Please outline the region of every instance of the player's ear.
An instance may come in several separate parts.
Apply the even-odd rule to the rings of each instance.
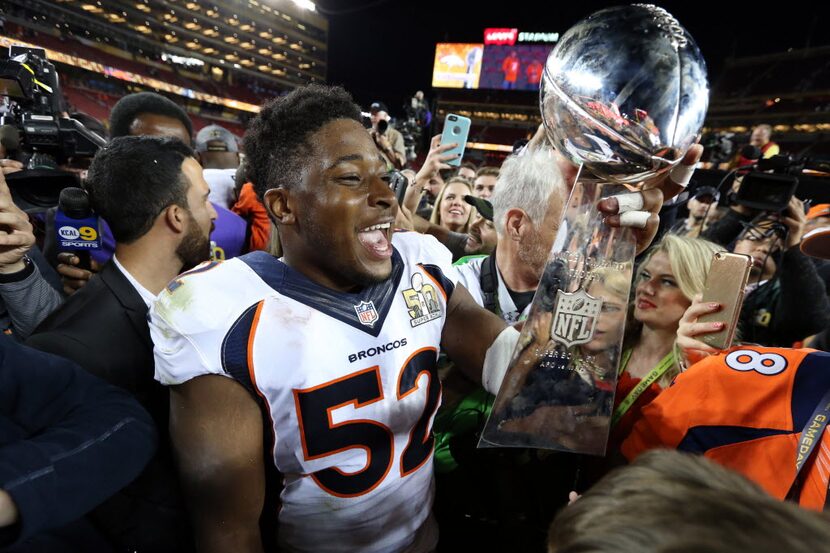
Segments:
[[[275,222],[286,225],[294,224],[296,220],[290,196],[287,189],[281,187],[267,190],[264,195],[264,205]]]

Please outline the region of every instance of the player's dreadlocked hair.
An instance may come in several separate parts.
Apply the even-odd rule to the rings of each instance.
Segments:
[[[259,113],[250,123],[244,139],[244,150],[246,155],[247,175],[260,199],[268,189],[280,187],[289,188],[300,181],[303,165],[310,152],[312,145],[308,142],[309,136],[331,121],[338,119],[351,119],[361,122],[361,112],[349,93],[341,87],[311,84],[297,89],[286,95],[272,100],[264,105]]]

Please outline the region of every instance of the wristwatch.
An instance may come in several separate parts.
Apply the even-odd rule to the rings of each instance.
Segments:
[[[18,282],[24,280],[34,273],[35,269],[34,263],[28,255],[24,255],[21,260],[24,264],[24,268],[14,273],[0,273],[0,284]]]

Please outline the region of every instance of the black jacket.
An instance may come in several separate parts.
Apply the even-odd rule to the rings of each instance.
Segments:
[[[0,487],[11,495],[19,511],[19,524],[0,530],[0,547],[26,539],[76,520],[134,479],[144,467],[156,448],[156,435],[150,417],[128,394],[88,374],[70,361],[20,345],[7,336],[0,336]],[[43,551],[42,547],[34,546],[28,549],[24,551]]]
[[[80,290],[70,297],[63,306],[48,317],[28,340],[27,344],[71,359],[93,374],[132,393],[149,412],[155,421],[161,438],[158,452],[142,475],[132,484],[96,510],[92,518],[102,532],[126,551],[148,552],[189,551],[193,549],[192,538],[168,438],[168,390],[154,380],[153,346],[147,321],[148,309],[139,293],[111,261]]]

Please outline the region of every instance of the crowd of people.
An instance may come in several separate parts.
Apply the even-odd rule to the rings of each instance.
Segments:
[[[632,225],[638,256],[633,282],[599,270],[587,293],[603,300],[594,339],[581,348],[591,358],[620,356],[619,372],[607,394],[613,413],[605,458],[526,448],[476,449],[552,252],[565,246],[556,236],[578,170],[548,143],[543,129],[496,168],[461,159],[436,135],[423,162],[413,165],[382,101],[370,105],[368,122],[345,89],[312,84],[267,102],[249,124],[243,141],[216,124],[195,132],[185,110],[164,96],[148,92],[127,95],[111,108],[107,144],[89,162],[81,184],[100,223],[101,247],[87,257],[56,244],[56,209],[27,214],[0,177],[0,294],[4,335],[0,339],[0,427],[0,549],[17,552],[358,551],[364,552],[495,551],[818,551],[828,544],[830,526],[821,513],[827,500],[830,442],[823,429],[830,411],[830,354],[823,352],[830,321],[830,239],[821,228],[830,210],[819,205],[808,213],[796,197],[779,213],[722,205],[720,189],[699,187],[674,225],[660,225],[659,211],[684,187],[703,150],[695,145],[677,166],[639,193],[642,217],[621,217],[633,202],[616,195],[598,203],[608,226]],[[713,255],[724,250],[753,256],[735,346],[722,352],[701,341],[705,334],[722,330],[727,321],[697,322],[724,306],[701,301]],[[2,176],[24,170],[17,152],[2,151]],[[549,324],[529,333],[543,344],[552,336]],[[751,135],[770,152],[768,127]],[[527,377],[543,387],[546,374]],[[520,400],[504,408],[520,413]],[[578,375],[568,385],[585,386]]]

